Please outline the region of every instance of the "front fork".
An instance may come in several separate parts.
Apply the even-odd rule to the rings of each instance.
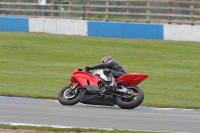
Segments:
[[[71,92],[73,93],[73,91],[76,95],[77,91],[77,86],[80,84],[78,82],[74,84],[71,84],[70,89]]]
[[[78,82],[76,83],[71,85],[70,87],[71,89],[75,89],[78,85],[79,83]]]

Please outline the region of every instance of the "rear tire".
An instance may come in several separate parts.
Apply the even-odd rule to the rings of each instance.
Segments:
[[[67,90],[70,90],[70,86],[72,85],[69,85],[65,87],[59,92],[58,96],[58,100],[61,104],[66,105],[72,105],[77,104],[80,100],[82,92],[82,89],[77,89],[77,92],[75,92],[76,88],[75,88],[71,91],[70,92]]]
[[[134,96],[129,98],[125,98],[120,96],[116,96],[116,103],[120,108],[125,109],[131,109],[135,108],[141,104],[143,102],[144,98],[144,93],[142,89],[136,86],[126,86],[127,89],[130,89],[134,91]],[[137,92],[137,96],[135,95]]]

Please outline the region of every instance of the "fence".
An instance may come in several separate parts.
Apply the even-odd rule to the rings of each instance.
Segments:
[[[116,21],[134,22],[157,23],[166,23],[170,24],[174,23],[179,24],[200,25],[200,1],[196,0],[72,0],[64,1],[48,0],[45,6],[38,5],[38,0],[0,0],[0,14],[3,16],[19,16],[34,17],[57,18],[80,19],[93,20]]]

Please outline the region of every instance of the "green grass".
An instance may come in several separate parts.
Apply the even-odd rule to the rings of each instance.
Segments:
[[[104,55],[110,55],[124,67],[127,72],[146,73],[150,76],[150,77],[139,85],[145,91],[145,99],[142,105],[150,106],[167,107],[196,108],[200,108],[200,42],[194,42],[165,41],[147,40],[125,39],[110,38],[57,35],[36,33],[14,33],[0,32],[0,95],[29,97],[48,98],[57,99],[57,95],[60,89],[69,84],[71,74],[75,68],[83,68],[88,65],[98,64]]]

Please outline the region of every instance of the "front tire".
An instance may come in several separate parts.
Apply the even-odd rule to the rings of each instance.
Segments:
[[[66,105],[72,105],[77,104],[80,100],[82,92],[82,89],[76,89],[78,88],[71,89],[71,87],[70,89],[71,85],[69,85],[65,87],[59,92],[58,96],[58,100],[61,104]]]
[[[144,98],[144,93],[142,89],[136,86],[126,86],[127,89],[132,91],[134,92],[132,97],[127,98],[120,96],[116,96],[116,103],[120,108],[125,109],[131,109],[135,108],[141,104],[143,102]]]

